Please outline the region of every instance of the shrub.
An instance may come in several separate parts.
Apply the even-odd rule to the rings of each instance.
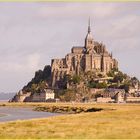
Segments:
[[[103,88],[107,88],[107,84],[104,82],[102,83],[90,82],[88,85],[89,88],[100,88],[98,89]]]
[[[75,84],[79,83],[78,84],[81,82],[80,81],[80,76],[76,75],[75,74],[72,78],[72,82]]]

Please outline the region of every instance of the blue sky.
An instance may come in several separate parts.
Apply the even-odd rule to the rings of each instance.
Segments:
[[[140,80],[140,66],[139,64],[140,56],[140,3],[138,2],[115,3],[115,2],[112,3],[106,2],[107,3],[87,2],[80,3],[76,2],[72,3],[60,2],[36,2],[32,3],[27,2],[11,3],[6,3],[2,2],[4,3],[0,3],[0,91],[9,92],[17,91],[23,87],[28,81],[32,79],[36,70],[41,69],[46,65],[51,63],[51,58],[59,58],[63,57],[68,53],[69,53],[72,46],[83,46],[85,37],[87,32],[88,19],[90,15],[91,21],[91,28],[93,36],[96,41],[103,42],[106,46],[108,50],[113,52],[113,56],[119,61],[119,68],[124,72],[132,76],[137,76]]]

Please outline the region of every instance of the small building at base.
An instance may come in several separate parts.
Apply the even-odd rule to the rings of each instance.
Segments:
[[[45,89],[44,91],[39,93],[35,93],[32,95],[31,96],[31,102],[45,102],[50,99],[54,99],[55,93],[54,95],[54,91],[50,89]]]
[[[22,90],[17,93],[11,100],[8,101],[10,102],[14,102],[12,101],[17,102],[45,102],[49,100],[50,101],[55,101],[55,95],[54,90],[50,89],[45,89],[41,92],[37,93],[32,93],[30,92],[24,93]]]
[[[97,100],[96,98],[97,102],[102,103],[114,103],[112,102],[117,103],[124,103],[126,100],[126,94],[124,89],[108,89],[105,93],[101,95],[102,96],[97,98]]]

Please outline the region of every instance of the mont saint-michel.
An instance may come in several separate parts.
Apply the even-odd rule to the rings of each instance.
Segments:
[[[90,1],[86,2],[50,2],[44,1],[42,2],[8,2],[0,3],[0,139],[80,139],[140,139],[140,67],[138,62],[140,55],[140,2],[94,2]]]
[[[139,80],[135,77],[131,77],[124,73],[120,71],[118,66],[118,62],[113,56],[112,52],[109,52],[106,45],[102,43],[95,40],[91,30],[90,19],[88,23],[87,33],[85,36],[85,40],[83,40],[84,44],[80,46],[73,46],[70,53],[66,54],[64,58],[58,59],[57,57],[51,60],[51,66],[48,65],[44,67],[44,70],[39,70],[35,73],[35,77],[9,101],[14,102],[52,102],[59,101],[66,102],[64,101],[71,102],[71,101],[78,102],[140,102],[140,94],[139,90],[140,84]]]

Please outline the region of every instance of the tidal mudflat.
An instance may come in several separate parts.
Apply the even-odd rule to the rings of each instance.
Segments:
[[[36,118],[44,118],[58,115],[57,113],[41,112],[33,111],[33,108],[31,107],[10,107],[6,106],[4,107],[0,107],[0,122],[16,121],[17,120],[26,120]]]

